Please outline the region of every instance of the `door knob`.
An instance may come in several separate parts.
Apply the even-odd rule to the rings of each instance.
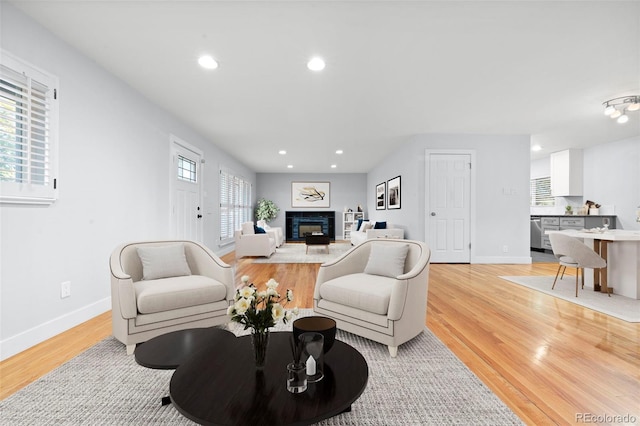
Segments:
[[[431,212],[431,216],[436,216],[436,213],[435,212]]]
[[[197,216],[198,219],[202,218],[202,216],[203,215],[199,214]]]

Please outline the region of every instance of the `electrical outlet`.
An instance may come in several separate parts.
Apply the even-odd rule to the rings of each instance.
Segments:
[[[508,245],[503,245],[503,253],[508,253],[509,247],[508,249]]]
[[[60,293],[60,297],[61,299],[70,297],[71,295],[71,283],[70,281],[66,281],[61,283]]]

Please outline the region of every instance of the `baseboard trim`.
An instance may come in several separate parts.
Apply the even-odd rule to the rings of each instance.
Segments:
[[[531,264],[532,260],[531,256],[519,257],[504,257],[482,256],[474,257],[471,261],[471,263],[476,264]]]
[[[111,296],[80,308],[27,330],[4,340],[0,341],[0,362],[36,345],[93,318],[111,309]]]

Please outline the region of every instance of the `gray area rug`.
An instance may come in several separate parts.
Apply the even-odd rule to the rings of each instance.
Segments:
[[[323,263],[334,259],[343,254],[352,248],[351,243],[339,242],[329,244],[329,252],[327,253],[325,246],[310,246],[307,254],[305,243],[287,243],[280,247],[276,251],[270,258],[262,257],[253,259],[253,263]]]
[[[558,278],[555,289],[551,290],[555,276],[501,276],[501,278],[510,282],[527,287],[546,294],[614,317],[629,322],[640,322],[640,300],[633,299],[614,294],[609,297],[605,294],[599,292],[595,292],[590,288],[583,289],[579,288],[578,297],[575,297],[575,276],[566,276],[562,279]]]
[[[346,332],[338,331],[336,338],[351,345],[362,353],[368,364],[370,373],[369,381],[363,395],[352,405],[352,410],[319,423],[327,425],[521,425],[519,418],[427,329],[421,335],[399,347],[397,359],[391,358],[385,346]],[[108,338],[0,403],[0,423],[4,425],[138,425],[143,424],[166,425],[189,425],[193,423],[178,413],[172,405],[160,406],[160,399],[167,394],[173,371],[147,369],[136,364],[134,357],[126,355],[124,346],[113,338]],[[231,329],[238,334],[243,334],[237,324],[232,324]],[[290,330],[290,325],[278,325],[275,330]],[[300,317],[312,314],[311,309],[301,310]]]

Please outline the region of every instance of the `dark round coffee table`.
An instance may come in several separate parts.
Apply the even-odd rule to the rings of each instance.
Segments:
[[[304,425],[311,424],[350,410],[352,404],[364,391],[368,378],[368,365],[360,353],[344,342],[336,341],[332,349],[325,355],[324,378],[319,382],[309,384],[306,392],[298,394],[289,393],[286,388],[286,366],[292,358],[289,342],[291,338],[291,332],[272,332],[270,338],[265,369],[257,372],[254,365],[250,336],[239,337],[235,345],[221,345],[200,351],[178,367],[171,379],[170,388],[171,399],[175,408],[186,417],[200,424],[215,425]]]
[[[155,337],[145,342],[138,344],[135,350],[134,355],[136,362],[145,367],[155,369],[175,369],[196,352],[200,350],[205,350],[211,346],[235,345],[237,340],[233,332],[215,327],[209,328],[198,328],[175,331]],[[166,405],[171,402],[169,397],[162,397],[162,405]]]

